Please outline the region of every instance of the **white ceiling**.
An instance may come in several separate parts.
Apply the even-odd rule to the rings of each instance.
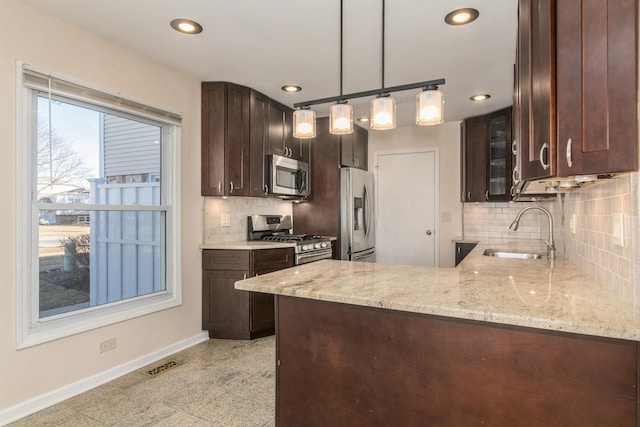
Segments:
[[[92,33],[205,81],[229,81],[251,87],[289,106],[297,102],[339,95],[340,0],[20,0],[26,4],[79,26]],[[445,93],[445,121],[452,121],[496,110],[512,104],[513,74],[517,20],[517,0],[386,0],[385,83],[387,87],[442,78],[447,80],[441,88]],[[343,94],[381,88],[381,56],[382,0],[344,0]],[[398,126],[410,125],[413,121],[416,90],[393,93],[398,102]],[[480,11],[479,19],[466,26],[450,26],[444,23],[444,16],[452,9],[472,6]],[[168,25],[173,18],[188,18],[199,22],[205,29],[200,35],[184,35],[176,32]],[[368,99],[351,100],[357,116],[368,115]],[[302,85],[302,93],[286,94],[279,88],[288,83]],[[491,93],[491,99],[483,103],[474,103],[468,99],[473,93]],[[328,105],[313,106],[319,117],[328,114]]]

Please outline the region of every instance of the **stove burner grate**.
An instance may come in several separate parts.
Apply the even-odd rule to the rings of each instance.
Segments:
[[[314,235],[305,234],[299,235],[285,234],[281,235],[277,235],[273,234],[275,235],[263,236],[261,240],[269,241],[286,242],[301,242],[303,241],[317,239],[318,237]]]

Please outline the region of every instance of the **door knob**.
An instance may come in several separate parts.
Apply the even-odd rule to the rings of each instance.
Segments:
[[[428,235],[432,235],[432,231],[431,230],[427,230],[426,233]]]

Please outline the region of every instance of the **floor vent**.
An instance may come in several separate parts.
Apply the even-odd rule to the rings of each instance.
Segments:
[[[169,360],[159,365],[147,370],[143,371],[143,375],[144,374],[150,377],[154,377],[163,373],[171,369],[181,365],[183,363],[176,360]]]

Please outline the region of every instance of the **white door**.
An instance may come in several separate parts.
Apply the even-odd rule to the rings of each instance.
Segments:
[[[412,152],[381,153],[376,156],[377,199],[377,238],[376,242],[377,262],[384,263],[429,266],[438,266],[438,232],[435,221],[438,208],[437,179],[438,175],[437,150],[433,149],[428,151]]]

